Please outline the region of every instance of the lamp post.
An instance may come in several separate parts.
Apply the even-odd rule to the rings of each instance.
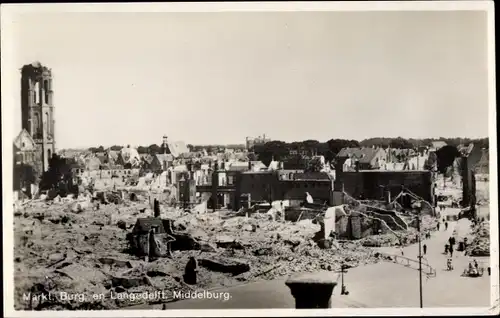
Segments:
[[[341,265],[341,295],[347,295],[349,294],[344,283],[344,273],[347,273],[347,269],[350,267],[348,266],[343,263]]]
[[[418,237],[419,253],[418,257],[419,261],[419,288],[420,304],[420,308],[423,308],[423,300],[422,279],[422,257],[421,234],[421,203],[417,201],[416,205],[417,213],[417,223]]]

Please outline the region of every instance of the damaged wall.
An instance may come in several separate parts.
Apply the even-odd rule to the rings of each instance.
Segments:
[[[396,197],[401,191],[402,184],[403,186],[430,203],[434,203],[433,186],[433,179],[430,171],[413,171],[370,171],[348,172],[343,172],[340,177],[344,187],[344,191],[357,199],[362,193],[366,199],[373,200],[378,200],[383,199],[383,187],[390,191],[392,197]]]

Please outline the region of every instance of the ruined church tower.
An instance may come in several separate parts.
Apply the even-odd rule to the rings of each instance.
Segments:
[[[47,171],[49,159],[55,152],[55,127],[51,69],[41,65],[39,61],[23,66],[21,70],[21,98],[22,120],[22,129],[26,129],[36,143],[40,157],[42,171]]]

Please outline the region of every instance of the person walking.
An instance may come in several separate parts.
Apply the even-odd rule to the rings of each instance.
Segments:
[[[437,231],[441,230],[440,229],[440,222],[438,222],[437,225]]]
[[[449,229],[448,228],[448,224],[449,223],[445,222],[445,230]]]
[[[423,246],[423,252],[425,256],[427,251],[427,246],[425,243]]]
[[[454,246],[450,245],[449,249],[450,255],[450,257],[453,257],[453,247]]]

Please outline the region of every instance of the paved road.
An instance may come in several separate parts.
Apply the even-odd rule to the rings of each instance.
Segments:
[[[454,271],[445,271],[447,256],[443,255],[444,245],[456,227],[458,231],[468,231],[461,220],[458,227],[456,222],[449,222],[449,227],[446,232],[442,226],[441,231],[433,233],[431,238],[422,242],[427,245],[427,254],[425,258],[428,262],[437,272],[436,277],[430,278],[423,276],[423,301],[424,307],[481,307],[490,305],[490,277],[486,275],[478,278],[466,278],[460,276],[464,268],[468,265],[469,259],[461,251],[454,254]],[[419,307],[419,272],[414,269],[388,262],[381,262],[376,264],[349,269],[345,277],[345,282],[350,294],[346,296],[340,296],[340,281],[333,293],[332,302],[332,307],[342,308],[351,307]],[[270,308],[294,308],[294,300],[285,284],[285,279],[257,282],[245,285],[223,289],[221,291],[230,293],[232,297],[229,301],[209,300],[185,300],[168,304],[167,309],[247,309]],[[418,251],[418,245],[414,244],[404,248],[404,253],[406,257],[417,259]],[[400,255],[400,249],[389,247],[378,250],[388,253]],[[477,258],[478,261],[488,268],[489,258]],[[458,213],[459,209],[447,209],[446,213],[454,214]]]

